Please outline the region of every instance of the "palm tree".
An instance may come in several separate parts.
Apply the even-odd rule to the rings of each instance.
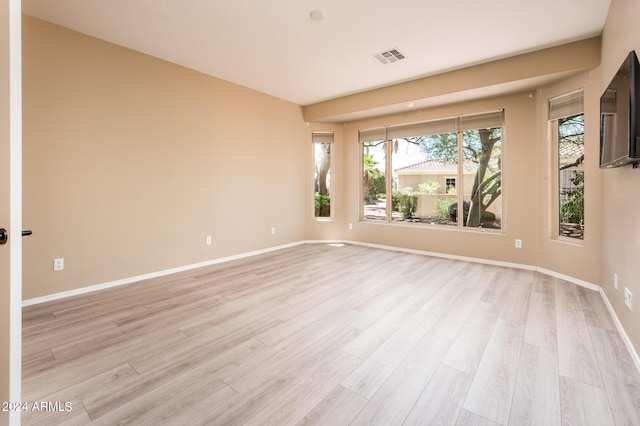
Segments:
[[[377,167],[378,163],[374,159],[372,155],[365,153],[363,156],[363,185],[364,199],[368,201],[372,201],[369,192],[372,186],[375,179],[382,176],[382,171]]]

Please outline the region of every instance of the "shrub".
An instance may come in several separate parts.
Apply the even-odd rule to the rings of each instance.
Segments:
[[[423,194],[435,194],[441,185],[439,183],[435,181],[430,180],[422,183],[418,185],[418,193]]]
[[[449,218],[452,220],[457,222],[458,207],[458,203],[459,202],[455,201],[449,206]],[[466,226],[467,218],[469,212],[470,206],[470,202],[468,201],[464,201],[463,204],[463,225]]]
[[[562,223],[584,224],[584,171],[576,171],[571,180],[572,184],[577,186],[573,189],[565,191],[566,199],[560,203],[560,219]]]
[[[440,218],[444,219],[449,218],[449,208],[451,204],[455,202],[455,200],[453,199],[438,199],[435,204],[435,208],[434,208],[436,215]]]
[[[481,215],[480,223],[483,224],[487,224],[494,223],[496,220],[496,215],[492,212],[488,211],[484,211]]]
[[[489,211],[485,211],[481,213],[480,224],[491,224],[496,222],[496,217],[495,213]],[[456,200],[449,207],[449,218],[454,221],[457,221],[457,217],[458,205]],[[470,208],[470,201],[463,201],[463,223],[466,227]]]
[[[384,194],[386,191],[386,180],[384,175],[382,175],[374,178],[368,192],[367,196],[369,201],[374,204],[377,198],[380,198],[378,194]]]
[[[400,192],[394,192],[392,199],[392,204],[395,211],[401,212],[404,218],[408,219],[412,218],[416,211],[418,206],[418,197],[412,194]]]
[[[315,217],[330,217],[330,195],[325,195],[315,194]]]

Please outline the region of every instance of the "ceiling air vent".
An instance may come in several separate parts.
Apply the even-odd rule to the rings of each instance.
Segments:
[[[389,49],[391,50],[381,52],[374,55],[374,59],[375,58],[383,64],[387,64],[399,61],[400,60],[405,59],[405,56],[396,49]]]

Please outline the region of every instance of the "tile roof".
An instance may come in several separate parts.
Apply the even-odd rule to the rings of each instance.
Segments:
[[[396,173],[405,174],[411,174],[448,173],[457,173],[458,167],[457,161],[453,160],[431,159],[432,160],[427,160],[411,165],[396,169],[395,170]],[[465,173],[475,173],[477,169],[477,163],[467,159],[463,163],[463,169]]]

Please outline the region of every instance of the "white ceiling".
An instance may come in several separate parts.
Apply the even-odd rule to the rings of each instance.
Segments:
[[[601,33],[611,0],[115,0],[22,0],[24,13],[301,105],[305,105],[367,90],[591,37]],[[374,54],[396,47],[407,59],[384,66],[373,58]],[[325,19],[316,22],[309,17],[312,10],[322,10]]]

